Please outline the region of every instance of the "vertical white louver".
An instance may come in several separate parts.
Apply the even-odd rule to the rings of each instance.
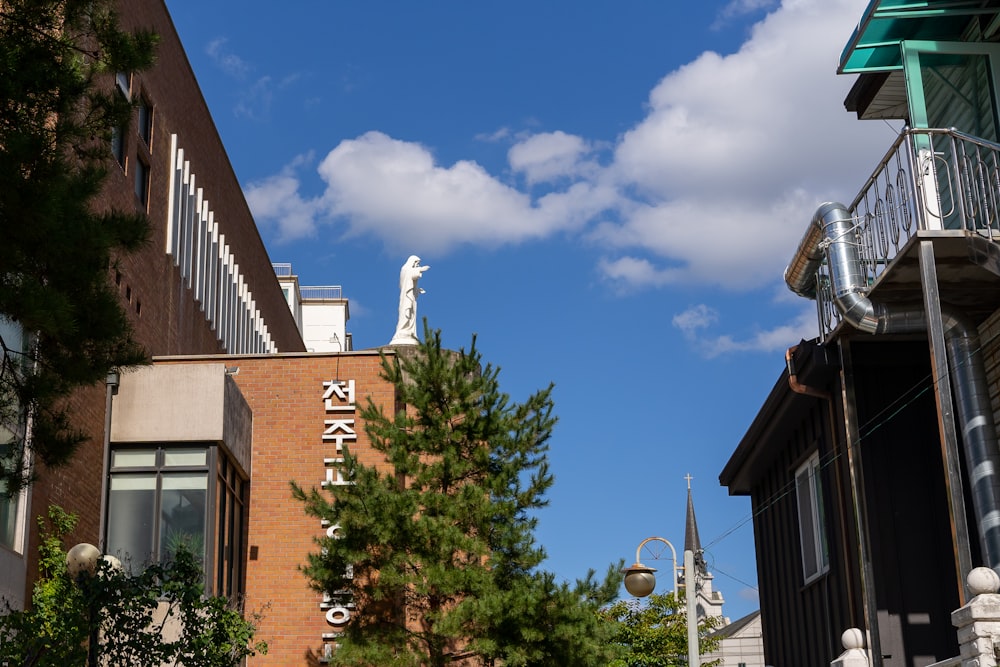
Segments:
[[[171,135],[170,148],[169,195],[168,199],[165,243],[166,251],[179,271],[185,286],[190,289],[217,338],[229,353],[274,353],[278,351],[262,318],[254,296],[220,228],[216,215],[210,204],[209,194],[197,185],[196,175],[179,144],[177,135]]]

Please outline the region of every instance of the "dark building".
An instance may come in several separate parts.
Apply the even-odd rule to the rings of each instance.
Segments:
[[[784,276],[793,292],[816,301],[821,334],[788,351],[786,367],[719,478],[732,493],[752,498],[765,654],[768,665],[825,665],[841,652],[840,635],[851,626],[868,631],[875,665],[923,666],[958,655],[958,645],[949,614],[965,601],[964,576],[976,565],[1000,568],[1000,457],[996,426],[1000,308],[1000,148],[998,143],[1000,2],[967,2],[872,0],[842,55],[839,73],[859,75],[845,105],[861,119],[902,119],[908,125],[870,175],[858,174],[860,192],[849,201],[819,205]]]

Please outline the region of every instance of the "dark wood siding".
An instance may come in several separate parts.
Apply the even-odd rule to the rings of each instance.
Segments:
[[[938,427],[927,342],[897,342],[887,343],[852,343],[856,386],[856,400],[865,483],[873,571],[884,665],[910,667],[932,663],[958,654],[956,634],[950,623],[950,612],[960,605]]]
[[[782,420],[787,428],[774,429],[766,446],[779,452],[766,473],[759,478],[752,492],[759,581],[763,582],[760,595],[765,653],[769,665],[826,665],[841,652],[840,636],[846,628],[858,625],[861,612],[855,583],[849,580],[856,552],[851,530],[845,522],[844,482],[842,449],[842,436],[838,433],[835,444],[831,428],[831,406],[835,425],[844,423],[835,407],[841,393],[837,383],[822,388],[833,393],[835,406],[821,398],[790,394],[789,400],[792,404]],[[814,452],[818,452],[820,459],[830,565],[826,573],[806,584],[803,575],[794,477],[797,468]]]

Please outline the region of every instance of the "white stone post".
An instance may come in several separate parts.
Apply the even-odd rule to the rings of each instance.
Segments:
[[[868,652],[865,648],[865,635],[862,630],[855,628],[850,628],[843,633],[841,639],[845,651],[830,663],[831,667],[870,667],[871,663]]]
[[[1000,576],[990,568],[978,567],[971,571],[967,579],[969,592],[974,597],[965,605],[952,613],[952,623],[957,629],[962,667],[998,667],[997,650],[1000,645],[1000,597],[997,593],[1000,588]]]

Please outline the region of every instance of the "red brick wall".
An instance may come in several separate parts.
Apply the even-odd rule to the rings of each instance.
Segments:
[[[119,264],[108,271],[130,316],[137,338],[151,355],[218,354],[223,351],[198,304],[165,251],[171,134],[177,134],[219,223],[276,344],[281,351],[301,351],[305,348],[271,267],[271,263],[184,51],[162,0],[120,0],[123,26],[151,28],[160,36],[156,64],[150,71],[132,76],[132,95],[143,94],[153,106],[153,129],[149,150],[141,144],[134,123],[125,134],[125,168],[112,165],[106,187],[97,205],[122,210],[147,210],[151,224],[150,244],[136,254],[120,258]],[[72,399],[73,424],[91,437],[68,466],[56,470],[38,469],[40,481],[33,486],[29,522],[28,571],[30,591],[36,568],[38,533],[33,516],[44,514],[51,503],[80,515],[80,527],[70,539],[98,543],[104,420],[104,386],[79,391]],[[140,153],[150,161],[150,182],[148,206],[143,207],[134,193],[133,182],[136,156]]]
[[[258,636],[269,643],[269,655],[253,658],[251,665],[306,665],[309,653],[322,651],[322,633],[333,631],[319,605],[323,596],[310,588],[299,567],[305,563],[307,554],[318,550],[312,539],[324,533],[318,522],[304,513],[302,505],[291,497],[289,482],[293,480],[305,488],[318,487],[325,477],[324,458],[336,456],[334,443],[323,442],[324,420],[332,416],[349,417],[348,413],[328,414],[323,403],[324,380],[355,380],[355,426],[357,440],[350,450],[368,463],[385,465],[380,455],[372,451],[357,413],[369,398],[391,415],[396,409],[394,388],[379,377],[380,365],[378,352],[368,351],[337,355],[282,355],[270,357],[226,357],[226,364],[240,366],[234,377],[253,412],[253,446],[249,512],[248,545],[258,556],[248,562],[246,588],[248,610],[264,609],[265,617]],[[158,363],[195,363],[195,360],[164,360]]]

